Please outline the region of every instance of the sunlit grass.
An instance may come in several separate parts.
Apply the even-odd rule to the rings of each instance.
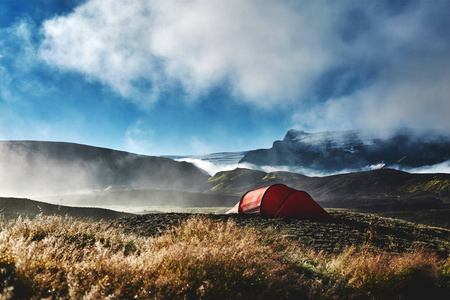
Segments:
[[[359,249],[352,247],[337,255],[326,255],[296,246],[273,229],[261,230],[237,227],[233,221],[222,222],[200,217],[195,217],[175,226],[160,236],[148,237],[125,233],[119,228],[111,228],[108,223],[81,221],[67,217],[39,217],[32,220],[20,218],[12,221],[0,220],[0,298],[9,299],[49,298],[58,299],[129,299],[133,298],[202,299],[246,299],[315,298],[319,299],[363,297],[397,298],[408,294],[408,290],[427,289],[450,286],[450,260],[440,261],[432,254],[421,252],[400,254],[376,253],[363,246]]]

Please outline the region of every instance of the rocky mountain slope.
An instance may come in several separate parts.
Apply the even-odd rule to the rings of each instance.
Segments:
[[[437,164],[450,160],[450,136],[441,135],[425,131],[419,132],[404,129],[394,134],[386,132],[352,131],[310,133],[294,130],[290,130],[286,135],[283,140],[274,142],[272,148],[250,151],[241,159],[239,163],[249,163],[259,166],[287,166],[293,168],[314,170],[318,172],[329,173],[342,172],[346,170],[357,171],[375,169],[383,167],[400,169],[415,168]]]

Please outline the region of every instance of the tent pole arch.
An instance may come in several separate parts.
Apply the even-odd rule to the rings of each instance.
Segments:
[[[285,186],[287,185],[276,183],[278,184],[274,184],[268,187],[264,193],[262,197],[261,203],[260,206],[260,210],[261,212],[261,208],[263,204],[265,197],[268,191],[275,186]]]

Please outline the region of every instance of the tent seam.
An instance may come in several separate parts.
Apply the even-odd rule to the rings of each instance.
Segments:
[[[284,198],[276,212],[275,217],[278,217],[278,215],[283,205],[288,198],[292,195],[298,192],[301,192],[297,190],[295,190],[295,191],[291,193],[287,196]]]
[[[287,185],[281,183],[278,183],[274,184],[268,187],[264,193],[261,199],[260,208],[260,215],[261,213],[261,208],[263,204],[263,202],[267,192],[273,187],[277,185],[282,185],[288,187]]]

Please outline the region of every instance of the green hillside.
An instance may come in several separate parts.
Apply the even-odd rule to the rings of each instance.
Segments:
[[[306,191],[317,201],[326,207],[355,208],[368,211],[426,209],[446,208],[450,203],[450,174],[412,174],[395,170],[385,169],[380,170],[336,175],[323,177],[309,177],[298,174],[286,172],[274,172],[268,173],[246,169],[236,169],[231,171],[220,172],[210,178],[209,182],[216,184],[213,188],[215,192],[234,194],[242,194],[249,190],[259,188],[277,183],[282,183],[297,189]]]

